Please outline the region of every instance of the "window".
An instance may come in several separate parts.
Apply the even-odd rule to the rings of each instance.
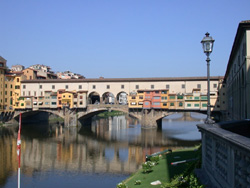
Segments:
[[[10,88],[12,88],[12,84],[11,83]]]
[[[199,104],[194,104],[195,107],[199,107]]]
[[[92,89],[96,89],[96,86],[94,85],[93,84]]]
[[[194,98],[195,100],[199,100],[200,98],[196,96]]]
[[[149,102],[145,102],[144,104],[148,106],[149,104]]]
[[[23,85],[23,89],[26,89],[26,85]]]
[[[19,78],[17,78],[17,82],[19,82]]]
[[[51,105],[56,105],[56,102],[51,102]]]
[[[217,84],[213,84],[213,87],[216,88],[217,88]]]
[[[183,84],[181,85],[182,89],[185,89],[185,84]]]
[[[52,89],[55,89],[55,85],[52,85]]]
[[[168,83],[166,86],[166,89],[169,89],[170,87]]]
[[[139,89],[139,85],[136,85],[136,89]]]
[[[139,96],[139,99],[143,99],[143,96]]]
[[[154,89],[154,85],[151,85],[151,89]]]
[[[178,95],[177,98],[178,99],[183,99],[183,96],[182,95]]]
[[[175,99],[175,96],[171,96],[168,98],[172,99]]]
[[[167,91],[161,91],[161,94],[167,94]]]
[[[160,102],[155,102],[154,105],[159,106],[160,104]]]
[[[68,85],[65,85],[65,89],[68,89]]]
[[[80,96],[80,99],[83,99],[83,96]]]
[[[12,96],[12,91],[10,91],[10,96]]]
[[[155,96],[154,99],[160,99],[160,96]]]
[[[202,107],[207,107],[207,105],[208,104],[204,103],[203,102]]]
[[[201,84],[197,84],[197,88],[201,89],[199,88],[201,88]]]
[[[167,103],[163,103],[163,106],[167,106]]]
[[[110,89],[110,85],[107,85],[106,88],[109,89]]]
[[[136,97],[134,96],[132,96],[132,99],[136,99]]]
[[[39,88],[42,89],[42,85],[40,85]]]
[[[121,89],[124,89],[124,85],[121,85]]]
[[[207,96],[201,96],[201,100],[207,100]]]
[[[79,85],[78,88],[81,89],[82,89],[82,85]]]
[[[183,105],[183,103],[181,101],[179,104],[179,107],[182,107]]]
[[[34,96],[36,96],[36,91],[34,91]]]
[[[28,96],[31,96],[31,92],[29,90],[28,92]]]
[[[41,96],[43,96],[43,92],[41,90]]]
[[[191,107],[191,104],[189,103],[188,102],[187,107]]]
[[[23,90],[23,96],[25,96],[25,92]]]
[[[174,103],[170,103],[170,106],[174,106]]]

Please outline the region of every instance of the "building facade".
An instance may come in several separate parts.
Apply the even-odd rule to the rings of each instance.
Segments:
[[[227,95],[228,102],[227,100],[228,110],[228,118],[237,120],[244,119],[249,119],[250,117],[250,59],[250,20],[240,22],[237,31],[229,59],[225,76],[225,81],[227,88]]]
[[[6,63],[7,61],[2,57],[0,55],[0,113],[4,111],[4,104],[5,96],[4,98],[5,88],[5,79]]]
[[[39,99],[45,98],[52,93],[57,93],[57,108],[61,109],[65,106],[72,108],[83,108],[90,104],[120,104],[120,96],[127,98],[123,104],[128,104],[129,108],[158,109],[191,109],[206,110],[207,97],[206,99],[207,91],[207,77],[183,77],[181,78],[148,78],[106,79],[102,78],[98,79],[88,79],[66,80],[59,79],[55,80],[28,80],[22,81],[21,92],[22,96],[33,98],[33,104],[44,104],[44,102],[38,101],[36,100]],[[226,100],[221,98],[219,90],[220,86],[223,81],[223,77],[211,77],[211,89],[210,87],[211,102],[213,109],[220,110],[220,101]],[[47,105],[50,101],[46,101]],[[83,100],[80,103],[80,98]]]

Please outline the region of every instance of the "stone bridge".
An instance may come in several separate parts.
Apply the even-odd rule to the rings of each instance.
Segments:
[[[16,111],[14,113],[13,118],[16,120],[20,113],[24,115],[31,115],[38,112],[46,112],[50,114],[54,114],[64,119],[64,125],[67,126],[73,126],[82,125],[90,120],[90,118],[102,112],[109,111],[109,112],[114,111],[119,111],[129,115],[130,116],[139,119],[141,124],[143,128],[154,128],[158,126],[161,126],[161,122],[162,118],[163,118],[174,113],[175,112],[171,112],[158,109],[129,109],[127,105],[122,105],[102,104],[90,104],[84,109],[71,109],[65,108],[62,110],[54,109],[42,109],[32,110],[28,109]]]

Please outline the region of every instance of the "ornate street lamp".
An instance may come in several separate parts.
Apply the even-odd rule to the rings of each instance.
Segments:
[[[210,61],[211,61],[209,57],[212,52],[213,48],[213,44],[215,40],[210,36],[209,36],[210,34],[208,32],[204,35],[207,35],[202,39],[201,43],[202,43],[203,50],[207,57],[206,61],[207,63],[207,117],[205,121],[206,124],[213,124],[214,122],[211,118],[211,113],[210,96]]]

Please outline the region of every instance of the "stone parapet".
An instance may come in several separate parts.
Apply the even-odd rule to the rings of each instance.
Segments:
[[[202,169],[207,175],[210,180],[214,186],[212,187],[222,188],[226,188],[243,187],[250,188],[250,139],[246,137],[226,130],[221,128],[218,124],[211,125],[205,124],[201,124],[197,126],[202,135]]]

